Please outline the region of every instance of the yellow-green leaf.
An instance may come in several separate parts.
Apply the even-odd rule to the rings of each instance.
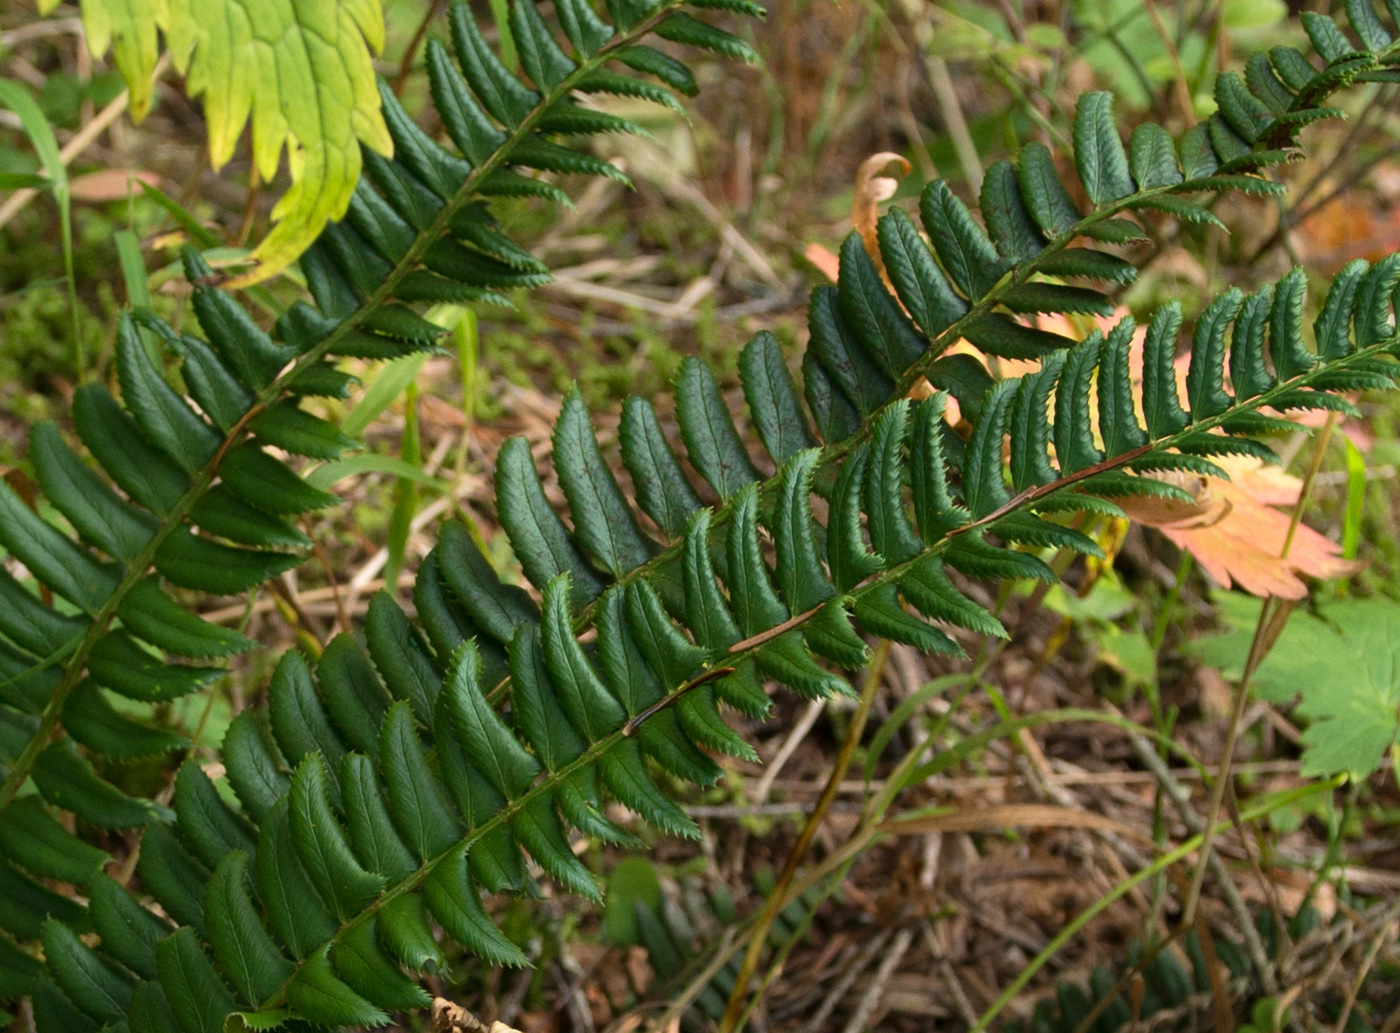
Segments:
[[[158,54],[156,29],[163,29],[175,69],[185,76],[189,95],[203,97],[212,165],[217,169],[230,159],[244,127],[251,117],[253,160],[264,181],[275,176],[285,146],[292,184],[273,210],[274,229],[249,255],[255,266],[233,283],[241,287],[267,279],[289,266],[313,241],[327,222],[342,217],[361,172],[360,142],[387,156],[393,149],[382,115],[371,54],[382,49],[385,31],[381,0],[343,0],[337,4],[310,0],[82,0],[83,20],[92,49],[99,55],[110,47],[130,90],[132,116],[140,118],[149,107],[152,77]]]
[[[82,4],[83,28],[92,52],[99,56],[112,48],[115,62],[129,88],[129,109],[133,118],[139,122],[148,111],[151,103],[153,74],[159,55],[157,29],[168,24],[167,0],[87,0]],[[55,0],[45,0],[40,5],[41,13],[55,5]]]

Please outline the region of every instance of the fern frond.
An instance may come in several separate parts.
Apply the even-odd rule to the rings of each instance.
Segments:
[[[1104,335],[1095,331],[1025,379],[1001,381],[988,391],[955,460],[941,395],[885,404],[873,418],[869,439],[839,458],[824,529],[812,507],[813,476],[830,457],[814,446],[777,458],[793,436],[771,435],[778,475],[766,484],[727,450],[742,438],[727,411],[707,400],[714,381],[698,366],[680,374],[693,399],[684,461],[655,432],[623,454],[635,477],[653,467],[702,470],[730,516],[723,526],[691,496],[664,500],[659,513],[688,514],[675,557],[646,535],[606,467],[578,396],[568,398],[555,431],[554,459],[574,523],[571,533],[543,500],[524,441],[502,452],[502,522],[543,602],[503,584],[462,528],[451,524],[418,577],[416,624],[384,593],[369,608],[364,643],[340,635],[315,664],[293,651],[274,675],[265,716],[246,711],[231,729],[223,758],[241,809],[231,810],[197,767],[182,768],[172,803],[173,827],[157,823],[143,852],[143,884],[165,912],[194,927],[159,945],[156,981],[141,988],[142,1000],[166,998],[182,1029],[196,1002],[235,1000],[234,1007],[324,1023],[372,1025],[419,999],[401,966],[422,967],[434,958],[428,916],[491,964],[525,960],[486,916],[479,892],[522,892],[527,855],[567,890],[595,897],[597,884],[569,847],[567,826],[618,841],[627,838],[600,811],[605,792],[663,831],[692,836],[695,827],[651,774],[653,763],[677,777],[706,784],[719,774],[704,749],[744,750],[717,707],[722,700],[752,711],[767,680],[809,697],[851,690],[827,665],[851,670],[865,662],[864,632],[935,652],[960,653],[959,634],[1001,630],[949,577],[1053,577],[1036,555],[1007,547],[1014,543],[1094,551],[1094,543],[1052,519],[1089,493],[1160,484],[1131,472],[1187,464],[1210,468],[1198,455],[1262,447],[1241,431],[1259,409],[1325,403],[1317,385],[1359,370],[1392,378],[1400,369],[1392,295],[1342,279],[1321,307],[1320,323],[1345,327],[1305,369],[1283,380],[1254,353],[1307,354],[1303,341],[1269,338],[1298,326],[1289,313],[1299,303],[1292,275],[1249,302],[1227,292],[1196,323],[1186,397],[1158,381],[1146,429],[1138,421],[1127,386],[1128,319]],[[134,996],[133,984],[107,985],[98,954],[50,922],[45,945],[73,957],[49,970],[60,991],[96,1020]],[[772,338],[756,337],[742,358],[756,423],[785,411],[796,435],[806,418],[787,379],[770,366]],[[1143,366],[1161,370],[1173,354],[1179,317],[1171,308],[1151,320]],[[1251,396],[1234,393],[1224,371],[1248,367]],[[1096,438],[1082,423],[1095,381],[1100,398]],[[1391,282],[1389,261],[1354,276]],[[761,533],[775,544],[771,562],[759,544]]]
[[[202,284],[195,301],[208,344],[161,330],[186,359],[193,406],[164,386],[126,324],[119,363],[126,408],[99,388],[82,395],[79,432],[126,499],[100,479],[87,511],[65,484],[88,484],[75,457],[44,460],[57,505],[89,546],[75,543],[0,489],[0,542],[77,612],[60,615],[18,584],[0,587],[18,601],[0,629],[14,742],[6,800],[30,772],[46,801],[106,827],[149,826],[138,872],[176,931],[142,910],[84,867],[98,946],[60,929],[86,931],[81,913],[34,924],[42,904],[0,926],[64,959],[41,971],[0,938],[0,987],[32,992],[40,1031],[126,1020],[129,1028],[213,1030],[234,1010],[249,1024],[375,1025],[422,1000],[404,971],[436,963],[429,918],[490,964],[527,960],[489,919],[479,892],[524,892],[527,856],[568,890],[595,895],[594,879],[569,848],[567,826],[617,842],[630,837],[601,811],[605,793],[657,828],[687,836],[696,829],[651,770],[706,785],[721,773],[704,749],[743,752],[717,705],[761,713],[769,681],[810,697],[851,691],[840,673],[864,662],[864,633],[955,654],[960,633],[996,634],[1000,625],[951,578],[1053,577],[1043,560],[1013,544],[1091,550],[1093,544],[1051,517],[1116,495],[1173,491],[1142,471],[1215,468],[1206,457],[1233,449],[1263,454],[1252,436],[1275,427],[1259,410],[1341,406],[1336,391],[1391,382],[1395,373],[1394,261],[1348,270],[1322,305],[1313,352],[1301,328],[1305,282],[1297,272],[1247,299],[1227,292],[1197,320],[1185,399],[1170,372],[1180,316],[1170,308],[1152,318],[1145,345],[1144,427],[1127,385],[1130,321],[1079,341],[1026,326],[1015,313],[1107,310],[1102,292],[1038,280],[1039,275],[1126,282],[1133,266],[1091,244],[1139,232],[1123,215],[1155,207],[1182,217],[1181,194],[1270,187],[1254,172],[1276,160],[1330,89],[1385,69],[1308,22],[1327,69],[1273,54],[1275,80],[1220,86],[1221,113],[1175,141],[1150,128],[1125,149],[1102,94],[1086,97],[1074,118],[1074,166],[1092,209],[1080,212],[1048,151],[1035,145],[987,176],[983,226],[944,183],[931,184],[919,205],[929,244],[905,215],[885,215],[877,234],[893,294],[854,235],[843,245],[839,283],[813,293],[802,402],[771,336],[755,338],[740,361],[752,422],[777,475],[763,478],[707,367],[687,360],[678,382],[679,457],[647,402],[628,402],[621,454],[655,538],[611,475],[577,396],[565,402],[552,447],[571,522],[550,507],[524,440],[502,447],[496,475],[500,522],[538,598],[503,583],[463,530],[449,528],[418,574],[413,621],[386,595],[373,600],[362,643],[343,635],[313,664],[296,651],[282,657],[263,709],[239,716],[223,749],[236,809],[193,767],[182,768],[170,808],[120,794],[55,727],[82,681],[150,700],[194,690],[212,666],[162,660],[137,642],[198,662],[246,645],[197,621],[178,619],[150,569],[177,585],[236,592],[295,562],[286,517],[330,502],[260,448],[268,440],[313,456],[346,447],[333,430],[284,405],[302,375],[324,377],[328,356],[389,356],[431,346],[437,332],[403,303],[431,291],[485,292],[539,274],[474,204],[533,182],[507,168],[565,160],[533,138],[551,108],[568,118],[571,91],[635,89],[601,64],[613,55],[678,84],[680,76],[633,46],[650,27],[713,49],[738,49],[676,16],[676,5],[611,4],[618,30],[580,0],[556,4],[572,56],[518,7],[522,60],[534,85],[509,76],[462,7],[452,15],[458,70],[441,44],[432,51],[435,98],[459,153],[446,151],[395,115],[396,159],[367,161],[376,189],[310,253],[305,271],[320,309],[296,305],[270,338],[230,298]],[[28,841],[33,806],[0,814],[0,845],[19,838],[20,886],[60,871]],[[1040,371],[995,383],[975,359],[947,351],[961,337],[990,355],[1040,358]],[[951,394],[972,428],[965,441],[941,417]],[[98,726],[84,741],[99,754],[120,737]],[[814,489],[829,499],[824,528],[810,505]],[[936,392],[916,404],[909,391],[924,379]],[[1088,410],[1097,382],[1097,435]]]
[[[78,435],[103,472],[90,469],[51,424],[36,430],[31,451],[41,489],[77,533],[76,542],[32,512],[7,485],[0,489],[0,543],[43,585],[71,604],[75,613],[61,617],[5,575],[10,613],[0,631],[2,698],[21,713],[38,715],[38,725],[17,756],[8,757],[0,807],[12,800],[45,749],[67,749],[51,742],[69,698],[90,672],[97,686],[84,697],[100,700],[108,690],[139,699],[170,699],[198,688],[220,673],[216,666],[180,662],[217,660],[251,644],[186,616],[149,576],[152,571],[172,585],[218,594],[239,594],[298,564],[309,540],[287,519],[333,504],[336,498],[307,485],[267,448],[316,459],[334,459],[357,442],[300,408],[298,398],[321,394],[344,396],[354,381],[330,364],[342,355],[386,360],[433,347],[440,331],[401,302],[419,300],[501,300],[500,289],[538,284],[548,278],[543,265],[502,233],[483,199],[541,182],[520,175],[529,169],[621,176],[614,167],[552,140],[542,126],[562,123],[572,135],[629,129],[628,123],[579,117],[571,96],[612,60],[632,53],[646,34],[660,25],[706,49],[743,49],[737,38],[689,19],[677,1],[647,5],[625,30],[605,26],[579,5],[562,21],[576,56],[567,55],[529,0],[518,0],[513,18],[531,85],[510,74],[486,44],[467,6],[451,9],[452,47],[434,41],[427,57],[433,91],[456,154],[417,129],[388,90],[380,90],[397,155],[391,160],[366,152],[372,180],[360,183],[345,222],[330,226],[305,258],[304,269],[318,308],[297,302],[270,335],[258,328],[234,298],[216,289],[213,272],[193,250],[184,258],[204,339],[176,332],[148,313],[123,317],[117,331],[116,362],[121,400],[97,384],[81,388],[73,409]],[[157,336],[182,369],[189,397],[176,393],[136,333],[136,320]],[[87,745],[97,748],[101,738],[89,721]]]

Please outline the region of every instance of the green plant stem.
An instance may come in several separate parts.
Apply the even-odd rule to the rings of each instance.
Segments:
[[[1293,601],[1269,597],[1262,606],[1247,661],[1237,688],[1230,722],[1228,726],[1219,769],[1212,792],[1205,833],[1205,846],[1194,868],[1181,922],[1188,926],[1193,923],[1210,857],[1211,841],[1230,783],[1230,771],[1252,679],[1276,640],[1294,605]],[[1321,465],[1336,417],[1336,412],[1330,412],[1317,441],[1286,532],[1280,559],[1286,559]]]
[[[482,181],[502,165],[513,146],[531,134],[548,107],[572,93],[579,82],[608,61],[614,53],[650,32],[661,21],[683,6],[681,0],[669,0],[630,29],[614,36],[540,99],[515,127],[508,130],[504,141],[485,162],[474,168],[428,226],[418,236],[389,275],[357,311],[338,325],[320,342],[301,355],[258,395],[253,405],[227,434],[211,462],[194,476],[189,487],[170,508],[150,540],[130,562],[120,583],[96,614],[65,669],[64,676],[40,714],[38,726],[0,784],[0,811],[8,806],[27,779],[38,756],[58,731],[63,704],[82,678],[90,652],[107,631],[127,593],[147,575],[160,544],[183,523],[194,504],[210,488],[224,455],[247,436],[247,426],[255,417],[285,395],[290,385],[303,371],[334,351],[341,340],[358,329],[363,319],[389,302],[403,277],[418,266],[428,248],[446,233],[454,216],[474,198]]]
[[[1317,875],[1310,884],[1303,899],[1296,910],[1301,915],[1310,905],[1331,871],[1341,859],[1341,848],[1346,829],[1352,816],[1360,785],[1353,781],[1348,787],[1343,806],[1343,811],[1334,828],[1329,830],[1327,849]]]
[[[1194,555],[1188,550],[1183,549],[1176,569],[1174,582],[1163,600],[1149,641],[1154,655],[1159,653],[1171,623],[1172,614],[1179,599],[1185,582],[1188,578],[1194,566]]]
[[[1143,882],[1166,870],[1207,845],[1208,839],[1230,827],[1233,821],[1227,820],[1212,825],[1119,884],[1088,907],[1067,924],[1016,977],[981,1016],[969,1033],[981,1033],[1052,958],[1090,922],[1115,902]],[[1252,821],[1316,793],[1336,788],[1345,776],[1336,776],[1327,781],[1297,788],[1247,810],[1240,816],[1243,821]]]
[[[782,908],[781,901],[796,875],[799,866],[837,794],[861,741],[870,710],[883,678],[891,647],[889,640],[881,640],[870,662],[858,705],[824,789],[788,856],[783,869],[755,926],[748,934],[748,946],[723,1016],[719,1024],[719,1033],[738,1033],[760,998],[745,1007],[749,984],[756,970],[773,923]]]
[[[76,383],[80,385],[87,379],[87,360],[81,332],[80,310],[74,266],[71,209],[66,198],[60,202],[60,225],[65,279],[68,293]]]

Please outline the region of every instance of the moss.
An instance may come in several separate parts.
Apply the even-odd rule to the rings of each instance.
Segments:
[[[68,296],[61,285],[46,285],[9,295],[0,307],[0,402],[13,411],[23,404],[19,396],[43,388],[49,379],[59,377],[71,382],[74,376],[72,330]],[[103,284],[97,290],[96,305],[99,311],[95,313],[86,305],[79,305],[79,324],[84,351],[90,362],[105,348],[107,332],[120,308],[109,285]]]

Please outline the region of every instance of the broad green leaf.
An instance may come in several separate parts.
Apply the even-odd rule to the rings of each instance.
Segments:
[[[22,562],[36,578],[87,613],[95,613],[119,583],[120,573],[115,565],[103,563],[33,512],[7,483],[0,483],[0,543]]]
[[[51,918],[44,924],[42,942],[49,973],[70,998],[88,1014],[108,1023],[123,1020],[132,992],[132,985],[81,941],[68,926]]]
[[[0,852],[8,859],[36,875],[85,886],[100,872],[102,866],[109,858],[104,852],[81,841],[59,823],[36,795],[17,799],[0,816]]]
[[[458,847],[434,865],[424,884],[424,893],[429,909],[451,937],[488,962],[502,965],[523,966],[530,964],[528,957],[500,931],[496,924],[487,914],[469,872],[466,847]]]
[[[1086,191],[1092,203],[1097,206],[1129,195],[1134,191],[1128,160],[1112,116],[1112,94],[1104,91],[1084,94],[1079,100],[1073,125],[1075,163]]]
[[[420,720],[429,724],[440,685],[440,681],[426,646],[402,610],[387,592],[381,591],[371,598],[365,624],[365,634],[375,665],[393,696],[411,701]]]
[[[150,702],[161,702],[180,697],[203,687],[223,673],[220,668],[168,664],[152,653],[142,648],[125,631],[111,631],[97,642],[90,653],[89,666],[93,677],[103,686],[130,698]]]
[[[666,438],[651,403],[633,395],[624,402],[619,434],[623,462],[632,475],[637,503],[670,537],[680,537],[691,515],[701,509],[701,503],[680,465]]]
[[[438,971],[445,960],[432,932],[423,895],[411,894],[389,899],[381,909],[378,918],[378,928],[386,947],[411,970],[432,973]]]
[[[52,918],[85,932],[88,925],[83,909],[75,902],[62,897],[25,876],[7,864],[0,864],[0,928],[24,940],[38,939],[48,919]]]
[[[557,574],[567,573],[574,604],[591,602],[602,590],[602,583],[580,555],[558,516],[548,502],[536,471],[528,442],[524,438],[512,437],[503,444],[497,457],[496,480],[497,502],[501,521],[508,533],[516,554],[531,582],[537,585],[544,584]]]
[[[155,523],[151,516],[122,499],[64,442],[56,424],[46,421],[33,426],[30,436],[30,457],[35,466],[39,483],[45,495],[69,520],[82,538],[116,559],[127,561],[133,560],[154,534]]]
[[[157,579],[151,577],[139,582],[127,592],[118,611],[124,625],[138,637],[170,653],[197,659],[223,657],[242,652],[254,646],[250,640],[238,633],[203,620],[174,601],[160,589]]]
[[[1314,778],[1348,771],[1364,776],[1375,770],[1400,740],[1400,681],[1396,650],[1400,637],[1400,606],[1383,596],[1326,605],[1316,617],[1300,609],[1293,614],[1252,680],[1253,689],[1260,697],[1280,704],[1298,698],[1297,712],[1312,721],[1303,733],[1303,774]],[[1215,593],[1213,600],[1231,631],[1188,644],[1184,651],[1233,679],[1240,676],[1258,618],[1260,601],[1235,592]]]
[[[95,929],[100,934],[103,951],[142,977],[152,980],[157,974],[156,947],[171,931],[169,924],[138,903],[135,898],[111,878],[103,874],[94,881],[90,890],[89,907]]]
[[[343,633],[336,636],[326,647],[317,664],[317,678],[320,684],[325,708],[347,745],[376,759],[378,755],[379,735],[390,700],[375,671],[361,647],[351,635]]]
[[[266,512],[277,514],[298,514],[339,503],[339,498],[303,481],[281,462],[265,452],[255,442],[246,442],[229,450],[219,463],[219,473],[224,482],[250,504]]]
[[[643,535],[621,490],[601,454],[581,395],[576,387],[566,397],[552,437],[554,460],[560,483],[569,503],[577,539],[588,554],[610,573],[621,575],[644,563],[656,550],[655,544]]]
[[[233,547],[196,535],[182,526],[167,536],[156,551],[155,568],[175,585],[218,594],[236,595],[265,582],[270,578],[299,564],[301,556],[277,552],[261,552]]]
[[[683,362],[676,383],[678,420],[691,462],[722,498],[727,498],[743,485],[758,480],[758,474],[751,461],[710,368],[691,356]]]
[[[235,1010],[235,999],[222,982],[191,928],[182,928],[158,946],[157,955],[160,980],[172,1010],[179,1020],[181,1027],[190,1033],[220,1033],[226,1016]]]
[[[539,771],[539,761],[520,744],[509,727],[488,703],[479,683],[479,662],[472,644],[463,645],[455,657],[444,690],[444,699],[462,742],[475,764],[497,789],[509,799],[519,796]]]
[[[854,607],[854,615],[861,625],[875,635],[912,646],[924,653],[960,656],[964,653],[955,642],[942,632],[906,610],[900,600],[897,588],[892,584],[884,584],[859,596]]]
[[[322,460],[334,460],[347,450],[359,447],[357,442],[328,423],[300,408],[294,399],[271,405],[256,415],[248,424],[249,430],[265,442],[288,452]]]
[[[277,936],[295,958],[303,958],[337,931],[338,924],[310,880],[297,856],[290,829],[288,795],[283,795],[263,821],[260,831],[256,861],[256,882],[258,894],[266,909],[268,921]]]
[[[387,788],[390,813],[398,829],[420,858],[428,859],[447,849],[460,835],[460,828],[449,805],[446,794],[429,767],[416,731],[410,703],[401,701],[390,708],[383,726],[380,745],[383,773]],[[457,671],[460,678],[475,678],[474,652],[469,662],[459,654]],[[448,699],[455,699],[459,694],[449,689]]]
[[[177,773],[173,802],[181,834],[199,859],[209,868],[216,868],[231,852],[241,852],[246,856],[255,852],[255,834],[243,818],[226,804],[211,780],[198,765],[186,760]]]
[[[374,1006],[396,1011],[422,1010],[432,1003],[431,996],[403,973],[380,947],[374,922],[363,922],[342,934],[332,948],[331,957],[338,975]]]
[[[289,798],[290,832],[297,854],[317,890],[328,899],[342,921],[354,917],[364,905],[373,900],[383,886],[383,879],[364,870],[351,852],[345,833],[332,808],[326,787],[325,765],[318,753],[305,758],[294,773]]]
[[[260,726],[259,716],[252,709],[245,709],[230,724],[224,736],[221,752],[229,782],[246,812],[256,820],[262,821],[289,786],[289,779],[281,770],[269,742]]]
[[[41,753],[33,769],[33,778],[44,798],[56,807],[71,811],[84,820],[106,828],[127,828],[173,819],[173,812],[160,804],[128,796],[115,787],[99,778],[89,763],[79,755],[70,739],[55,741]]]
[[[344,812],[352,849],[367,870],[393,880],[404,877],[416,868],[417,862],[395,829],[385,804],[377,771],[368,757],[358,753],[349,753],[342,762],[340,772]]]
[[[875,423],[870,451],[871,461],[865,477],[864,495],[870,538],[874,550],[888,562],[900,562],[913,558],[923,549],[909,522],[903,497],[902,456],[909,420],[909,402],[901,400],[883,412]],[[1000,432],[988,449],[995,447],[996,475],[1000,478],[1001,438]]]
[[[65,702],[62,711],[64,728],[77,742],[111,760],[129,761],[191,746],[187,739],[170,731],[133,721],[115,708],[91,679],[86,679],[77,686]]]
[[[142,839],[142,849],[137,868],[143,889],[151,895],[164,912],[178,923],[192,928],[201,935],[205,928],[203,905],[204,892],[209,878],[209,871],[192,857],[169,825],[161,824],[150,827]]]

